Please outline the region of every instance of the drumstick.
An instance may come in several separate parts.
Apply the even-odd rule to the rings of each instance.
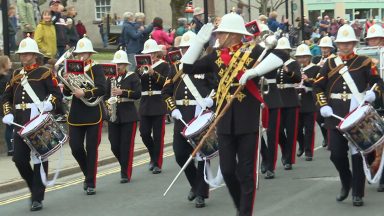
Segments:
[[[345,119],[337,115],[333,114],[331,116],[336,118],[342,121],[346,120]]]
[[[11,124],[24,129],[25,127],[21,125],[14,122],[10,122],[10,124]]]
[[[359,105],[357,109],[361,108],[365,103],[364,99]],[[377,85],[377,83],[375,83],[371,88],[369,91],[373,91],[374,89]]]
[[[185,163],[181,169],[168,187],[163,196],[166,196],[167,193],[176,181],[181,174],[186,168],[193,158],[202,147],[205,142],[205,140],[209,137],[216,127],[216,126],[221,119],[230,107],[238,94],[240,92],[244,89],[245,85],[239,85],[234,94],[232,95],[227,103],[223,109],[215,119],[208,129],[207,133],[203,136],[199,143],[191,154],[189,158]]]
[[[44,111],[44,101],[43,104],[42,110],[40,110],[39,118],[40,118]],[[47,100],[48,101],[50,101],[52,97],[52,94],[50,94]]]
[[[188,127],[188,124],[182,119],[178,119],[187,127]]]

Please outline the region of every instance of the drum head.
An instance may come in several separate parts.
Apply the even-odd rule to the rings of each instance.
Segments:
[[[199,132],[205,128],[212,120],[212,118],[214,114],[213,112],[208,112],[204,113],[200,116],[194,119],[189,123],[188,127],[184,129],[184,136],[188,137],[194,134]]]
[[[370,108],[370,106],[369,105],[365,105],[355,110],[346,117],[345,120],[340,123],[340,130],[344,130],[352,126],[361,119]]]
[[[27,123],[26,122],[25,128],[24,128],[20,131],[20,135],[23,135],[27,133],[36,128],[37,128],[37,126],[41,124],[46,119],[48,115],[48,113],[46,113],[39,116],[38,116]]]

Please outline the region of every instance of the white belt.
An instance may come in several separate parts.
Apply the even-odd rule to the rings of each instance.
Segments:
[[[17,104],[16,103],[15,108],[19,110],[31,109],[32,105],[34,106],[34,103],[23,103],[21,104]]]
[[[308,92],[313,91],[313,88],[312,87],[300,86],[302,87],[296,87],[297,90],[303,89],[306,91],[304,92]]]
[[[277,86],[279,89],[294,88],[298,85],[294,84],[277,84]]]
[[[119,97],[118,102],[122,103],[123,102],[134,102],[135,100],[134,99],[124,98],[120,98]]]
[[[266,79],[264,80],[268,83],[266,84],[275,84],[276,83],[276,79]]]
[[[195,106],[197,105],[197,101],[195,100],[184,99],[180,100],[176,100],[176,105],[187,106]]]
[[[140,93],[142,94],[140,95],[145,96],[160,95],[161,93],[161,91],[144,91]]]
[[[331,93],[330,96],[331,99],[337,99],[346,101],[347,100],[351,100],[351,99],[353,95],[350,93]]]

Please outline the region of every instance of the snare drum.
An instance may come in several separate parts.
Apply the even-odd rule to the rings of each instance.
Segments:
[[[348,140],[358,148],[365,155],[371,152],[384,143],[384,121],[376,111],[371,105],[368,104],[363,106],[356,109],[346,116],[344,120],[339,123],[338,128]]]
[[[184,127],[182,134],[188,141],[194,149],[197,146],[202,138],[207,132],[212,122],[214,121],[215,117],[214,113],[211,111],[204,111],[203,114],[195,118],[190,121],[187,127]],[[203,158],[210,159],[216,157],[218,154],[218,141],[216,133],[212,133],[206,140],[201,149],[200,148],[200,153]]]
[[[19,131],[18,133],[36,156],[41,158],[43,160],[47,158],[62,147],[62,146],[66,141],[68,137],[64,128],[54,120],[53,116],[49,113],[45,113],[40,116],[36,117],[24,125],[24,128]]]

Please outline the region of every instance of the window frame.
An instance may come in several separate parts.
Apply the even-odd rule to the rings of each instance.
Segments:
[[[102,21],[103,15],[109,14],[111,10],[111,0],[95,0],[95,20],[98,21]],[[98,10],[99,8],[99,12]],[[98,17],[99,16],[101,17]]]

